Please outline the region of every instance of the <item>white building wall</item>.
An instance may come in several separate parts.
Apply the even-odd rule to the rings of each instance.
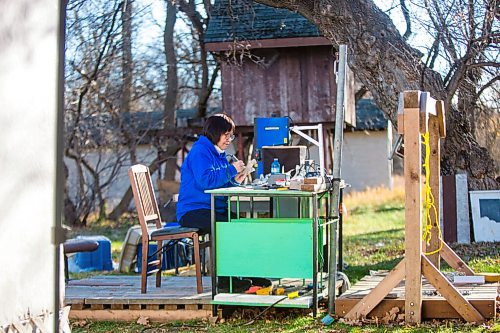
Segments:
[[[52,228],[55,224],[56,151],[57,85],[57,68],[58,0],[17,0],[13,1],[0,1],[0,170],[1,177],[0,196],[0,331],[6,330],[14,322],[19,322],[27,327],[35,325],[28,318],[37,317],[45,322],[47,332],[53,331],[53,320],[49,319],[54,314],[55,302],[55,247],[52,243]]]
[[[121,162],[121,166],[116,176],[109,186],[103,191],[103,195],[107,200],[107,209],[110,211],[117,205],[130,185],[130,181],[128,177],[128,168],[131,166],[130,159]],[[103,151],[101,152],[88,152],[85,156],[85,160],[94,167],[99,163],[99,170],[103,170],[100,174],[102,180],[106,180],[109,176],[111,168],[110,167],[113,162],[117,153],[113,151]],[[75,161],[68,158],[64,158],[64,162],[68,169],[68,194],[72,201],[76,202],[79,178],[77,172]],[[157,152],[155,148],[150,145],[142,145],[137,147],[137,162],[140,164],[149,165],[157,156]],[[157,172],[152,175],[153,185],[156,186],[156,182]],[[118,154],[126,156],[127,151],[124,147]],[[87,179],[93,179],[87,171],[86,172]]]
[[[365,131],[345,132],[343,148],[341,176],[351,187],[346,191],[361,191],[369,187],[375,187],[384,186],[388,188],[392,188],[392,163],[388,159],[391,147],[390,132],[385,131]]]

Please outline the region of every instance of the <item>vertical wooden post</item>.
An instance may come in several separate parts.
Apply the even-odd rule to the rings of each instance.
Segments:
[[[405,319],[406,323],[420,323],[421,319],[422,292],[421,277],[421,266],[422,244],[421,240],[422,226],[422,216],[421,209],[422,205],[421,184],[421,155],[420,116],[420,111],[419,104],[420,96],[418,91],[409,91],[404,93],[404,139],[405,143],[404,158],[405,190],[405,257],[406,261],[405,270]]]
[[[429,139],[430,157],[429,166],[430,176],[429,183],[434,200],[434,205],[436,209],[437,216],[432,208],[430,214],[432,226],[430,244],[427,245],[426,252],[432,252],[439,249],[441,240],[438,230],[440,221],[439,217],[440,205],[440,143],[439,124],[439,120],[437,116],[433,116],[431,115],[429,119]],[[431,263],[439,270],[440,268],[440,255],[438,251],[437,253],[428,255],[428,257]]]

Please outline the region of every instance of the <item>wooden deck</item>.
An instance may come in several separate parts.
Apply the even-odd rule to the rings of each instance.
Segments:
[[[196,282],[195,277],[162,277],[162,288],[156,288],[154,277],[149,277],[148,284],[148,291],[145,295],[140,293],[140,276],[107,275],[78,280],[72,280],[67,284],[65,294],[65,305],[71,305],[70,318],[75,319],[82,319],[124,321],[132,321],[142,317],[147,317],[152,321],[187,320],[192,319],[211,317],[211,282],[210,277],[203,277],[204,293],[196,294]]]
[[[73,319],[82,319],[124,321],[134,321],[141,317],[147,317],[152,321],[160,321],[183,320],[206,318],[212,316],[211,297],[211,277],[203,277],[204,293],[196,294],[196,281],[194,276],[182,276],[162,277],[162,288],[156,288],[153,275],[148,278],[148,291],[145,295],[140,293],[140,276],[122,275],[104,275],[78,280],[72,280],[66,285],[65,298],[65,304],[71,306],[69,317]],[[263,296],[225,293],[217,295],[216,303],[225,305],[268,306],[283,296]],[[306,308],[311,307],[312,295],[305,295],[291,300],[285,300],[278,306]],[[289,286],[300,286],[304,283],[302,279],[281,279],[282,283]],[[341,287],[342,282],[338,281],[337,289]],[[320,300],[323,295],[319,295]]]
[[[481,285],[469,285],[455,286],[466,299],[487,319],[496,317],[497,298],[499,294],[499,283],[488,283]],[[447,319],[462,318],[445,299],[437,293],[435,288],[424,279],[422,279],[422,319]],[[336,300],[335,305],[337,314],[342,317],[358,302],[365,296],[383,279],[385,275],[376,275],[374,276],[366,276],[353,286]],[[382,302],[369,313],[369,317],[374,317],[383,318],[389,311],[395,307],[399,308],[399,313],[404,314],[405,297],[404,280],[386,296]]]

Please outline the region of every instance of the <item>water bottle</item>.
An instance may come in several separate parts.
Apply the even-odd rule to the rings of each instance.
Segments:
[[[279,164],[278,158],[274,158],[274,160],[271,165],[271,174],[279,174],[281,169],[280,162]]]

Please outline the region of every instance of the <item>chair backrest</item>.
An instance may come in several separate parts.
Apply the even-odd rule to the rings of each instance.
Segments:
[[[138,164],[130,167],[128,171],[135,203],[142,232],[142,235],[148,235],[148,223],[154,222],[157,228],[161,228],[161,218],[153,187],[149,170],[145,165]]]

